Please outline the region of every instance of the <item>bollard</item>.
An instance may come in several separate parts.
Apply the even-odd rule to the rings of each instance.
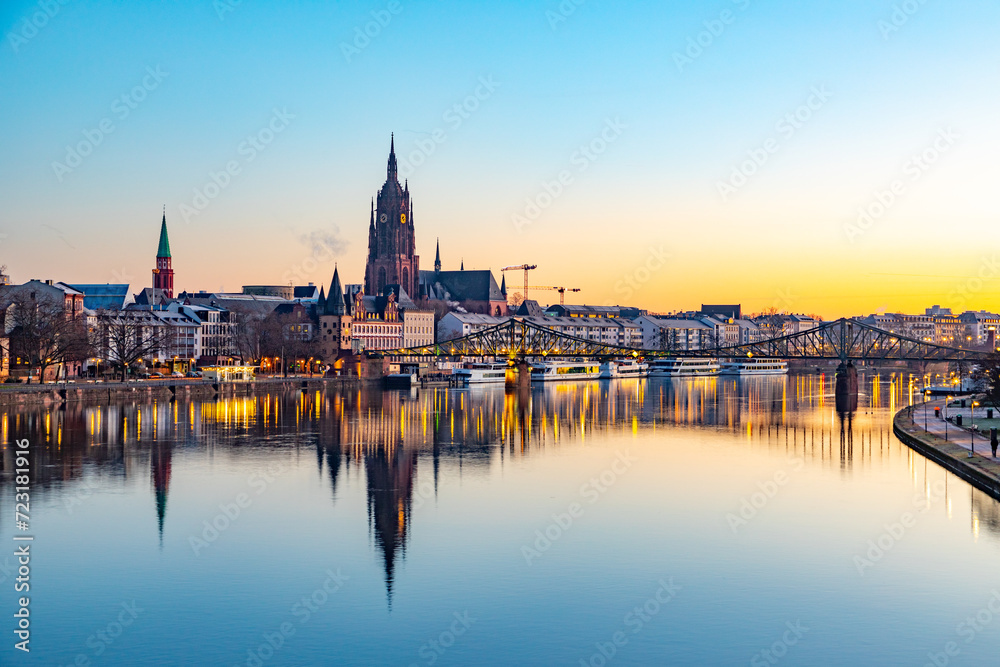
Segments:
[[[962,426],[962,415],[960,414],[955,416],[955,424],[960,427]]]
[[[992,419],[993,417],[993,409],[991,408],[989,409],[987,409],[987,417],[988,419]]]
[[[939,407],[935,407],[934,410],[934,414],[935,418],[940,418],[941,416],[941,410]]]

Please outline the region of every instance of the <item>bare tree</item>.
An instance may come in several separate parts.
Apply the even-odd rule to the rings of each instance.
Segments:
[[[231,311],[235,320],[233,331],[233,340],[236,353],[240,358],[242,364],[258,362],[263,356],[268,335],[269,323],[266,315],[256,310],[245,308],[233,308]]]
[[[44,294],[34,298],[25,291],[13,292],[6,308],[5,325],[9,342],[9,355],[29,367],[29,383],[31,370],[38,368],[40,379],[44,379],[45,370],[50,367],[86,359],[90,354],[91,349],[85,324],[82,320],[69,317],[62,302]]]
[[[760,330],[763,339],[769,339],[781,337],[784,333],[784,325],[786,318],[785,313],[772,306],[761,312],[757,317],[757,324]]]
[[[157,321],[154,315],[141,311],[124,311],[107,310],[98,312],[98,325],[96,333],[98,345],[106,354],[109,361],[120,368],[122,381],[126,381],[126,374],[129,366],[162,350],[171,342],[168,327]]]
[[[985,393],[985,403],[995,408],[1000,407],[1000,352],[994,351],[989,354],[978,364],[974,368],[972,375],[977,390]]]

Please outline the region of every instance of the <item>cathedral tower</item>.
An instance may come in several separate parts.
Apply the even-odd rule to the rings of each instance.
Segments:
[[[387,167],[387,179],[372,204],[369,232],[369,251],[365,275],[365,295],[378,295],[386,285],[399,284],[406,293],[415,299],[418,295],[419,275],[419,258],[415,253],[415,238],[412,208],[408,184],[400,185],[398,181],[396,156],[394,150],[394,137],[392,137]]]

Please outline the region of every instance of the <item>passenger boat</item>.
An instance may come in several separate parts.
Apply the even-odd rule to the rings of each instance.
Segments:
[[[613,378],[638,377],[646,377],[648,370],[648,365],[643,363],[632,360],[622,361],[615,361],[611,361],[603,362],[600,367],[600,378],[604,379]]]
[[[601,373],[601,365],[595,361],[579,361],[553,361],[532,365],[530,374],[532,381],[586,380],[599,378]]]
[[[649,367],[649,377],[690,377],[715,376],[719,371],[720,365],[715,359],[691,357],[676,357],[672,358],[654,360]]]
[[[741,358],[728,360],[722,363],[719,371],[720,375],[754,376],[769,375],[785,375],[788,371],[787,361],[770,358]]]
[[[460,381],[466,384],[503,383],[506,377],[508,367],[506,363],[470,363],[461,368],[455,370],[454,373]]]

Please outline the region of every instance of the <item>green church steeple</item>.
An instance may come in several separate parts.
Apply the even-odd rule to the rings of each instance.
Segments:
[[[165,211],[164,211],[159,238],[159,242],[157,254],[157,258],[167,258],[171,257],[169,242],[165,218]]]

